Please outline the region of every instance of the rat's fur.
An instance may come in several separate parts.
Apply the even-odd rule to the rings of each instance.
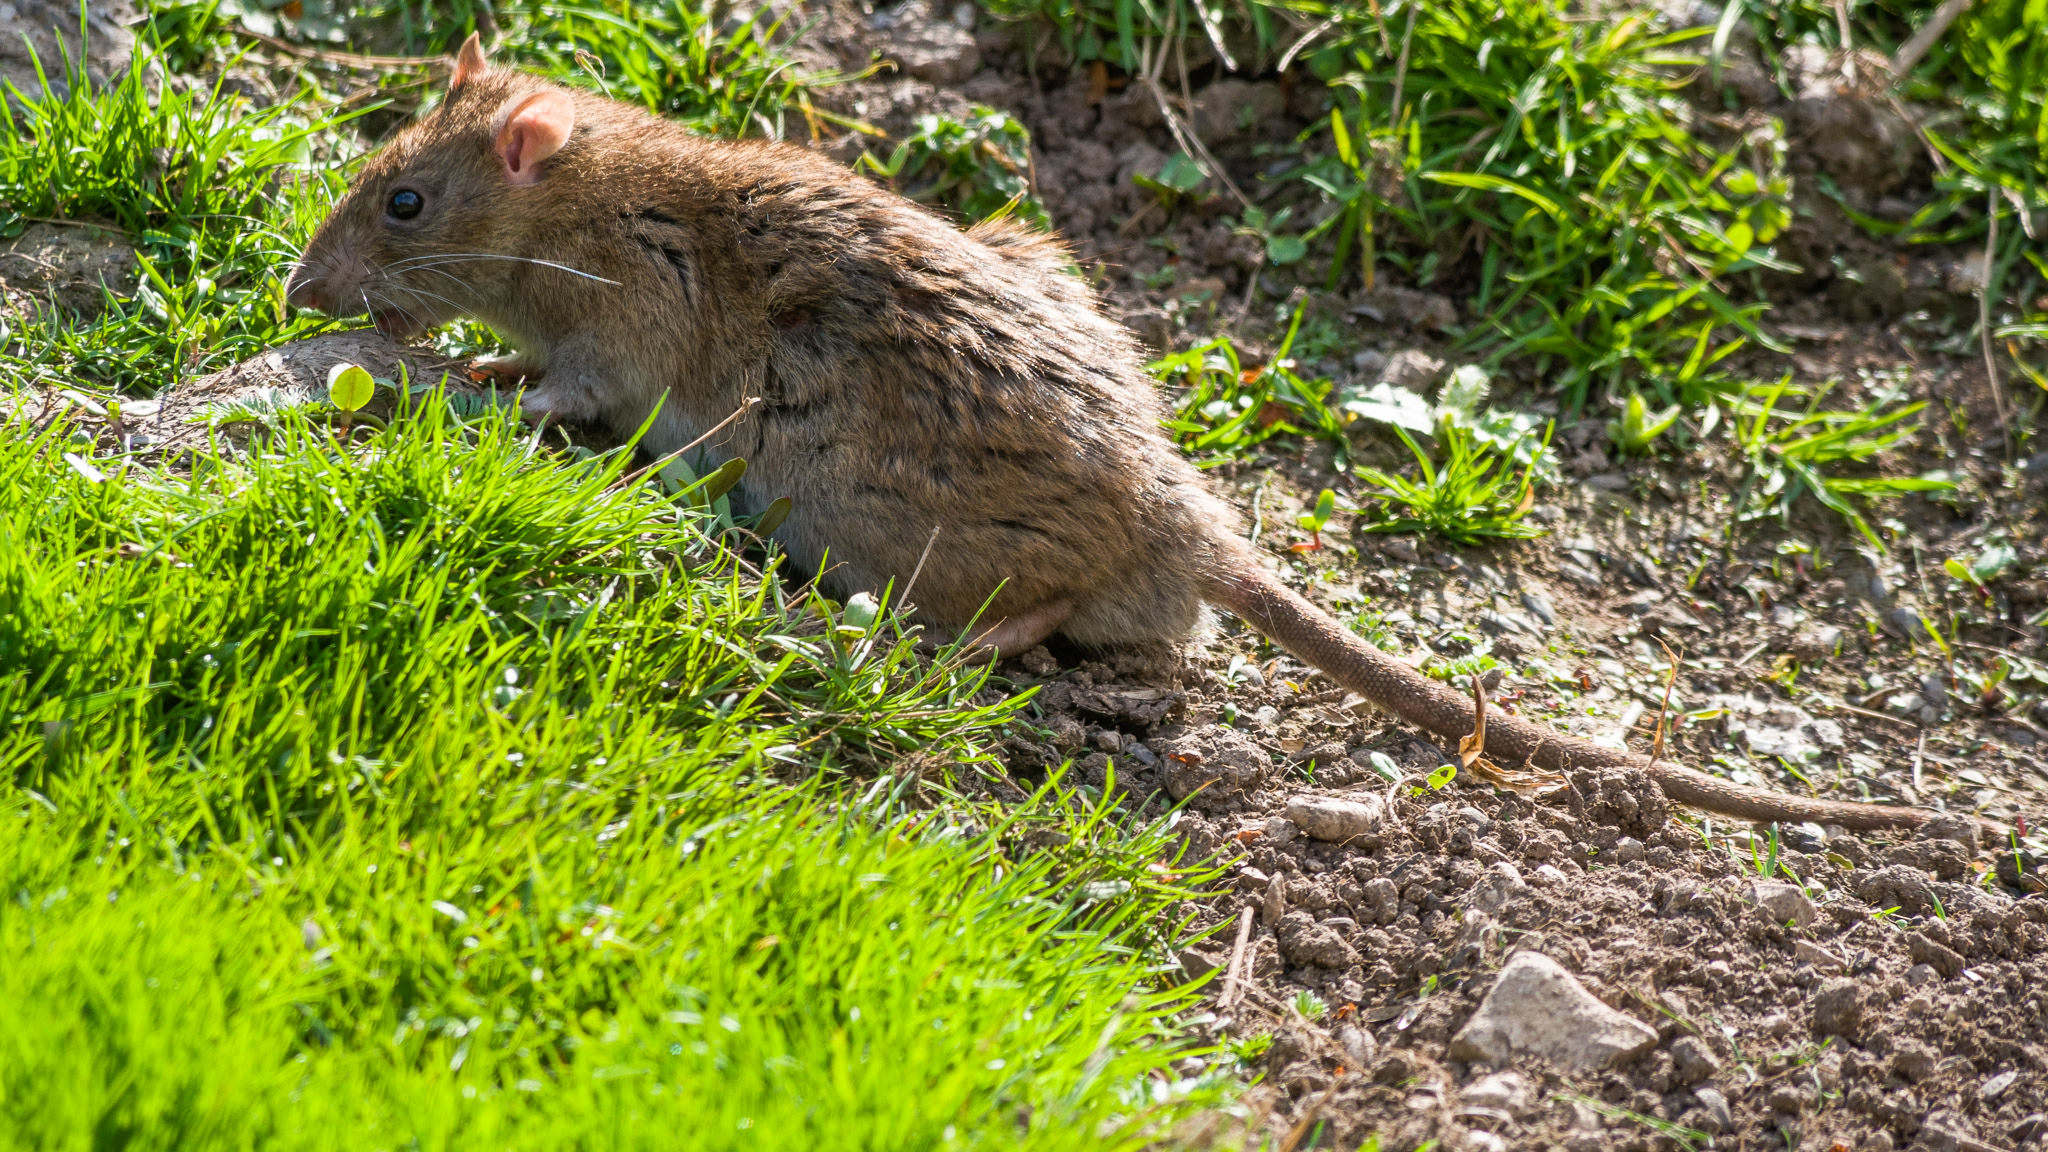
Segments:
[[[1184,639],[1209,601],[1229,609],[1351,688],[1444,737],[1471,731],[1469,701],[1373,649],[1266,574],[1239,531],[1237,518],[1161,432],[1162,408],[1130,333],[1106,318],[1057,243],[1006,223],[966,231],[808,151],[777,143],[707,141],[634,108],[485,64],[475,41],[464,47],[447,100],[372,160],[309,246],[290,283],[293,300],[343,312],[361,302],[384,327],[415,331],[466,314],[490,324],[522,351],[515,370],[541,382],[525,394],[526,410],[634,431],[660,406],[645,447],[659,455],[685,445],[755,396],[764,403],[710,442],[711,460],[738,455],[749,463],[736,511],[787,495],[794,507],[775,536],[795,565],[841,595],[903,583],[924,558],[913,594],[919,619],[952,636],[981,617],[983,646],[1014,652],[1056,632],[1089,647]],[[1674,799],[1741,816],[1875,827],[1918,824],[1928,813],[1781,796],[1559,736],[1512,716],[1488,717],[1488,752],[1505,762],[1646,767]],[[539,107],[516,120],[564,129],[567,140],[534,169],[505,138],[508,115]],[[428,206],[411,222],[387,218],[383,206],[399,187],[420,191]]]

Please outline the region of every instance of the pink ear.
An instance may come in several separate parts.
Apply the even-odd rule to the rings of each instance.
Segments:
[[[534,184],[540,179],[540,164],[560,150],[567,141],[574,126],[574,104],[566,93],[551,89],[509,100],[497,116],[496,146],[510,181],[515,184]]]
[[[451,92],[479,75],[488,68],[488,62],[478,34],[473,31],[462,45],[456,55],[450,83]]]

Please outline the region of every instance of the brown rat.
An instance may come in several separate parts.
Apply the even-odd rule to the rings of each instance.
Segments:
[[[810,151],[778,143],[709,141],[627,105],[490,65],[474,36],[459,52],[446,101],[371,160],[312,240],[288,281],[291,301],[342,315],[366,309],[388,334],[411,334],[466,314],[490,324],[521,351],[505,369],[539,381],[522,399],[527,412],[633,431],[660,407],[643,444],[657,455],[681,448],[756,396],[764,402],[708,443],[712,458],[745,457],[750,470],[734,496],[736,513],[788,495],[793,509],[774,536],[795,563],[841,595],[902,583],[924,559],[915,589],[917,619],[952,636],[980,620],[974,639],[991,650],[1022,651],[1057,633],[1087,647],[1183,640],[1209,603],[1231,611],[1341,684],[1443,738],[1472,729],[1470,701],[1370,646],[1268,574],[1238,529],[1238,518],[1161,432],[1162,409],[1133,336],[1104,315],[1056,242],[1004,222],[959,228]],[[1678,802],[1757,821],[1812,821],[1862,829],[1917,826],[1933,813],[1776,794],[1557,734],[1498,712],[1487,718],[1487,753],[1502,763],[1640,768]]]

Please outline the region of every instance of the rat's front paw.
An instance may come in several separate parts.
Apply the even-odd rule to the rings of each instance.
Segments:
[[[468,374],[471,381],[480,384],[489,384],[506,387],[514,387],[523,382],[528,383],[537,382],[544,376],[545,370],[543,366],[514,355],[478,358],[469,365]]]

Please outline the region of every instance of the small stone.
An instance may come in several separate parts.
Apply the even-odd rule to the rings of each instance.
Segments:
[[[1546,595],[1537,591],[1529,590],[1521,593],[1520,601],[1525,609],[1548,626],[1556,625],[1557,619],[1554,607]]]
[[[1641,841],[1632,837],[1624,836],[1619,838],[1613,850],[1615,860],[1621,863],[1643,863],[1647,857],[1647,850]]]
[[[1305,912],[1291,911],[1282,918],[1274,934],[1282,956],[1298,965],[1340,970],[1362,963],[1359,954],[1334,931],[1315,920]]]
[[[1418,349],[1404,349],[1394,354],[1388,361],[1382,375],[1382,381],[1399,388],[1419,393],[1427,389],[1444,370],[1444,361]]]
[[[1917,988],[1939,979],[1939,974],[1931,965],[1924,963],[1918,963],[1910,967],[1904,975],[1904,979],[1909,986]]]
[[[1695,1036],[1686,1035],[1674,1040],[1670,1048],[1673,1065],[1674,1082],[1680,1087],[1689,1087],[1710,1079],[1719,1072],[1721,1065],[1704,1042]]]
[[[1460,1102],[1466,1106],[1492,1109],[1518,1117],[1528,1112],[1532,1104],[1532,1092],[1527,1078],[1512,1070],[1505,1070],[1481,1077],[1459,1092]]]
[[[1994,1102],[2018,1081],[2020,1073],[2016,1070],[2008,1070],[1985,1082],[1979,1089],[1979,1096],[1987,1102]]]
[[[1945,978],[1952,979],[1961,973],[1965,962],[1960,954],[1918,932],[1908,932],[1906,939],[1909,954],[1914,961],[1931,966]]]
[[[1190,981],[1198,980],[1221,967],[1224,961],[1194,949],[1187,949],[1178,954],[1182,970]]]
[[[1354,1024],[1346,1023],[1338,1027],[1334,1035],[1339,1047],[1343,1049],[1352,1069],[1359,1070],[1369,1068],[1376,1057],[1377,1043],[1372,1034]]]
[[[1589,589],[1598,589],[1603,585],[1604,579],[1597,568],[1584,566],[1570,561],[1560,561],[1558,565],[1559,574],[1566,580],[1581,587]]]
[[[1344,842],[1377,830],[1385,817],[1384,802],[1371,792],[1341,798],[1307,795],[1298,795],[1289,800],[1286,812],[1287,819],[1308,836],[1325,841]]]
[[[1807,1101],[1804,1095],[1795,1089],[1782,1086],[1771,1091],[1767,1099],[1767,1105],[1775,1113],[1796,1116],[1804,1110]]]
[[[1270,927],[1277,927],[1288,913],[1288,905],[1286,897],[1286,881],[1284,876],[1277,875],[1270,878],[1265,891],[1261,911],[1262,922]]]
[[[1758,881],[1752,887],[1752,897],[1755,903],[1769,914],[1774,922],[1792,924],[1803,929],[1811,924],[1816,915],[1816,908],[1800,886],[1778,882]]]
[[[1284,817],[1277,817],[1268,818],[1263,827],[1263,835],[1265,842],[1274,845],[1284,845],[1292,842],[1297,838],[1298,828],[1294,823]]]
[[[1715,1088],[1706,1086],[1694,1089],[1693,1095],[1705,1113],[1710,1131],[1717,1133],[1731,1131],[1735,1125],[1731,1107],[1725,1095]]]
[[[1826,981],[1814,997],[1814,1031],[1818,1037],[1837,1036],[1853,1041],[1860,1035],[1864,1014],[1863,989],[1854,979],[1837,978]]]
[[[1810,965],[1819,971],[1828,974],[1838,974],[1846,970],[1847,964],[1846,960],[1823,947],[1810,941],[1801,939],[1794,942],[1793,953],[1796,960],[1801,963]]]
[[[1518,1056],[1534,1056],[1570,1070],[1589,1071],[1605,1067],[1657,1043],[1656,1031],[1596,999],[1557,961],[1532,951],[1519,951],[1510,957],[1477,1009],[1451,1043],[1449,1054],[1453,1059],[1501,1065]]]
[[[2048,1132],[2048,1113],[2038,1112],[2026,1116],[2009,1129],[2007,1135],[2015,1144],[2023,1145],[2044,1132]]]

